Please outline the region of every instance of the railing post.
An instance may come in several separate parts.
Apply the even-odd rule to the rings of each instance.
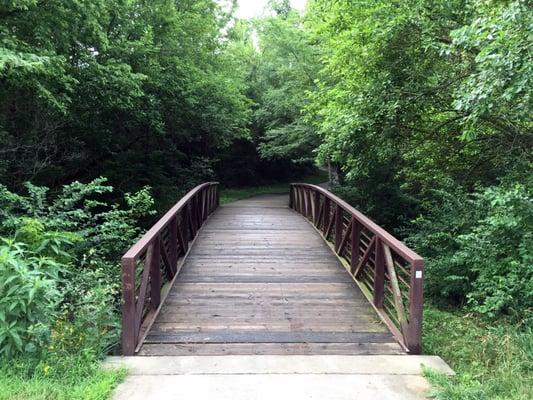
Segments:
[[[202,224],[202,222],[201,213],[199,193],[197,193],[194,197],[193,205],[194,209],[195,225],[195,237]]]
[[[187,215],[186,214],[188,230],[187,233],[188,241],[192,240],[194,238],[195,234],[195,224],[193,212],[193,198],[191,201],[185,208]]]
[[[410,302],[409,307],[409,322],[407,336],[407,344],[411,354],[419,354],[421,351],[421,337],[423,313],[423,280],[424,260],[414,260],[411,271],[410,286],[409,298]]]
[[[169,254],[171,266],[174,275],[177,269],[178,251],[178,215],[176,215],[171,221],[169,225]]]
[[[211,186],[208,186],[206,190],[206,198],[205,203],[207,204],[206,209],[207,207],[207,213],[208,217],[210,215],[212,210],[213,210],[213,191],[211,190]]]
[[[315,225],[315,226],[319,226],[319,222],[318,220],[319,216],[320,202],[320,193],[317,191],[314,192],[313,211],[313,221]]]
[[[217,185],[219,184],[215,185],[216,203],[215,201],[216,207],[218,207],[220,203],[220,194],[219,185]]]
[[[303,204],[302,215],[306,217],[308,217],[308,189],[304,187],[302,188],[303,196]]]
[[[158,308],[160,304],[161,288],[161,280],[160,257],[160,253],[161,249],[160,236],[156,236],[154,240],[153,245],[153,255],[151,260],[150,271],[150,304],[152,309],[154,310]]]
[[[378,308],[383,308],[384,292],[384,278],[385,270],[384,257],[383,244],[380,238],[376,236],[375,247],[375,265],[374,284],[373,297],[374,305]]]
[[[330,199],[326,196],[324,200],[324,207],[321,230],[325,233],[326,230],[329,224],[329,221],[331,217],[330,213],[331,213],[330,209],[331,203]]]
[[[335,222],[335,251],[338,252],[341,243],[343,230],[343,211],[342,207],[338,204],[336,205]]]
[[[203,220],[205,221],[208,217],[210,213],[209,199],[210,187],[208,187],[203,191],[203,195],[204,201],[203,200],[204,208],[204,216]]]
[[[176,231],[177,233],[177,237],[180,247],[180,248],[183,254],[186,254],[188,250],[188,240],[187,219],[185,213],[186,213],[186,209],[184,209],[181,216],[182,221],[182,225],[177,223]],[[176,269],[177,267],[177,259],[180,255],[177,255],[176,260]],[[177,218],[176,216],[176,220],[177,222]]]
[[[135,262],[131,259],[126,259],[122,258],[122,273],[121,277],[122,285],[122,349],[123,355],[128,356],[134,355],[135,349],[137,342],[137,333],[135,317]]]
[[[289,208],[294,209],[294,196],[293,192],[294,188],[293,185],[289,185]]]
[[[312,220],[312,216],[313,210],[312,202],[313,198],[312,199],[311,189],[307,189],[306,191],[307,207],[306,213],[309,220]]]
[[[199,193],[199,204],[200,222],[200,226],[202,226],[205,219],[205,189],[202,189]]]
[[[360,224],[355,217],[352,217],[351,241],[351,250],[350,269],[352,274],[354,273],[359,261],[361,228]]]
[[[215,210],[216,204],[216,187],[215,185],[211,185],[209,188],[210,196],[210,214]]]

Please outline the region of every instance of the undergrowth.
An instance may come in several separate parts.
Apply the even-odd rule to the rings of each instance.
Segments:
[[[427,307],[424,317],[423,341],[425,354],[435,354],[442,357],[456,373],[456,377],[449,377],[429,370],[425,373],[433,386],[430,396],[438,400],[528,400],[533,398],[533,327],[520,323],[511,323],[501,319],[492,323],[470,314],[454,313]]]

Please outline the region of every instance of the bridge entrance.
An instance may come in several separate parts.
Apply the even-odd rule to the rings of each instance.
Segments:
[[[241,201],[218,208],[204,225],[140,350],[139,355],[170,355],[333,354],[395,354],[403,352],[384,323],[380,319],[352,278],[320,236],[305,219],[288,207],[288,196],[267,195]]]
[[[396,273],[399,268],[408,272],[398,261],[401,256],[418,257],[380,228],[373,232],[374,224],[365,217],[357,220],[358,214],[346,216],[345,203],[338,204],[335,197],[323,189],[310,185],[292,186],[290,198],[285,195],[264,195],[218,207],[218,188],[216,184],[206,184],[190,192],[123,257],[123,288],[124,294],[123,353],[152,356],[185,355],[370,355],[399,354],[417,351],[417,342],[409,337],[417,308],[405,303],[417,297],[408,284],[407,295],[401,292],[410,278]],[[380,272],[383,286],[381,304],[376,299],[376,287],[379,296]],[[399,307],[394,320],[387,313],[386,307]],[[421,266],[416,259],[411,266],[413,270]],[[351,251],[360,253],[352,259]],[[369,286],[365,280],[373,277]]]

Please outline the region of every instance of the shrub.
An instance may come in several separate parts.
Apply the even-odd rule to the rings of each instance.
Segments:
[[[120,322],[116,307],[114,305],[120,292],[120,285],[118,281],[110,282],[109,277],[104,269],[94,270],[81,274],[71,274],[65,284],[65,300],[62,306],[60,318],[56,322],[52,331],[52,339],[51,343],[56,353],[74,354],[81,349],[93,351],[96,356],[109,353],[118,342]]]
[[[475,277],[472,289],[467,295],[468,301],[474,310],[492,317],[502,313],[523,317],[533,309],[533,197],[524,185],[517,184],[510,188],[497,187],[489,188],[476,195],[474,202],[482,204],[486,211],[471,230],[457,238],[460,248],[453,256],[453,262],[471,269]]]
[[[4,240],[0,248],[0,356],[10,357],[17,353],[24,352],[35,352],[47,338],[49,322],[53,320],[60,297],[57,277],[64,266],[51,258],[40,256],[28,250],[25,244]]]
[[[35,363],[41,371],[66,371],[73,357],[87,364],[106,354],[118,342],[119,328],[117,313],[120,269],[118,263],[121,255],[135,240],[141,232],[138,220],[152,214],[153,200],[147,187],[134,194],[125,194],[125,207],[108,203],[104,198],[114,189],[106,184],[103,177],[86,184],[77,182],[64,186],[53,195],[47,188],[26,184],[26,195],[15,194],[0,185],[0,235],[11,239],[4,239],[1,249],[0,296],[0,356],[32,351]]]
[[[426,287],[427,293],[432,300],[442,303],[454,304],[461,303],[468,304],[472,310],[492,318],[504,314],[517,319],[530,318],[533,305],[533,222],[532,193],[526,184],[516,184],[509,186],[503,184],[476,191],[473,195],[468,195],[459,190],[449,193],[440,193],[441,199],[439,206],[431,209],[427,216],[416,220],[412,229],[417,232],[407,239],[427,260]]]

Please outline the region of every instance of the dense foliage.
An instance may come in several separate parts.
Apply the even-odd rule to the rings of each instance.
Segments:
[[[0,356],[33,355],[37,368],[48,374],[56,373],[51,368],[68,370],[71,357],[83,357],[94,361],[117,346],[119,335],[118,313],[119,265],[120,254],[139,236],[138,220],[152,213],[153,201],[147,187],[125,198],[126,208],[106,202],[105,197],[113,189],[101,178],[84,185],[77,182],[64,186],[58,195],[49,195],[46,188],[26,184],[26,194],[15,194],[0,185],[0,202],[2,209],[2,218],[0,222],[0,234],[3,238],[0,247]]]
[[[36,1],[4,1],[0,6],[0,137],[1,144],[0,176],[3,183],[18,190],[28,180],[54,188],[75,180],[89,180],[104,174],[121,192],[133,191],[147,184],[152,185],[159,206],[162,210],[192,186],[207,179],[226,178],[236,169],[233,151],[242,142],[249,154],[254,148],[249,132],[251,101],[246,95],[246,54],[227,37],[233,34],[230,25],[232,2],[226,8],[214,0],[172,0],[54,1],[40,2]],[[262,163],[257,154],[251,157],[253,177],[269,176],[268,169],[276,165]],[[249,184],[254,181],[245,178],[233,183]],[[290,163],[275,172],[290,171]]]
[[[530,177],[533,143],[531,90],[533,78],[531,47],[533,19],[528,1],[484,1],[468,0],[446,1],[407,0],[401,1],[343,1],[313,0],[309,6],[307,28],[312,31],[321,53],[322,66],[316,89],[305,111],[313,118],[322,138],[318,151],[319,159],[337,164],[341,172],[339,193],[391,230],[406,237],[427,259],[427,294],[441,304],[469,304],[477,311],[492,316],[506,314],[520,319],[526,317],[533,306],[531,294],[533,286],[531,233],[532,183]]]

